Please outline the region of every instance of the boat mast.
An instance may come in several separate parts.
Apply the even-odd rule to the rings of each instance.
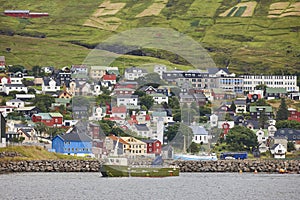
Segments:
[[[119,141],[119,137],[118,137],[114,150],[114,156],[118,156],[118,149]]]

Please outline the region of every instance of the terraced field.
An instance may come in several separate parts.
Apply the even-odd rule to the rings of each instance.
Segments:
[[[209,54],[219,67],[228,67],[235,73],[300,73],[300,32],[299,0],[282,1],[278,0],[266,1],[241,1],[237,2],[226,0],[141,0],[88,0],[82,1],[72,0],[58,1],[60,0],[44,1],[30,0],[20,1],[14,0],[8,1],[0,0],[0,4],[3,11],[7,9],[23,10],[28,9],[34,12],[48,12],[50,17],[26,19],[12,18],[0,13],[0,55],[5,55],[8,64],[22,64],[29,68],[35,65],[52,65],[58,68],[68,65],[82,63],[93,47],[118,33],[140,27],[160,27],[173,29],[192,38],[208,50]],[[170,56],[170,52],[159,49],[145,49],[141,46],[141,50],[133,55],[121,56],[112,64],[121,66],[140,65],[147,62],[168,64],[173,67],[189,68],[185,62],[175,56]],[[130,40],[120,42],[120,48],[130,44]]]

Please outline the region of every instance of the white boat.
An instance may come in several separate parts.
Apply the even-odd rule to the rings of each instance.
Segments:
[[[182,154],[175,154],[174,156],[174,160],[182,160],[189,161],[187,160],[194,161],[216,161],[218,160],[216,155],[215,154],[199,155]]]

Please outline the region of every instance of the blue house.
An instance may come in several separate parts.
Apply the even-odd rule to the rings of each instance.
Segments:
[[[52,149],[57,153],[65,154],[68,155],[87,156],[89,155],[92,156],[92,140],[90,137],[83,133],[72,132],[64,135],[58,135],[52,139]]]

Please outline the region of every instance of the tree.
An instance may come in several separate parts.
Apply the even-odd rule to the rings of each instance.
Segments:
[[[292,141],[289,141],[287,144],[287,151],[290,152],[296,150],[295,145]]]
[[[8,69],[9,72],[15,73],[21,71],[19,72],[23,72],[24,68],[25,70],[24,66],[18,65],[12,65],[14,66],[10,66]]]
[[[260,85],[256,85],[255,89],[257,90],[261,90],[265,91],[267,87],[267,85],[263,84],[258,84]]]
[[[42,112],[49,112],[50,110],[50,106],[51,108],[52,103],[54,103],[54,98],[52,96],[48,95],[38,94],[33,100],[34,105],[39,108]]]
[[[241,126],[236,126],[229,130],[229,131],[227,135],[226,136],[226,142],[231,150],[235,151],[252,150],[252,148],[253,148],[257,147],[258,143],[256,134],[251,130],[245,127]]]
[[[45,74],[42,68],[43,67],[37,66],[33,66],[31,70],[32,75],[35,77],[41,77],[45,76]]]
[[[230,107],[231,110],[235,112],[236,108],[236,106],[233,100]]]
[[[271,105],[267,103],[265,99],[262,98],[260,99],[250,105],[257,106],[269,106]]]
[[[284,98],[281,98],[281,103],[277,112],[276,116],[276,120],[287,120],[289,115],[289,111],[288,110],[287,105]]]
[[[172,97],[168,99],[168,106],[169,104],[170,108],[175,109],[179,109],[180,108],[180,104],[178,98],[176,96],[172,96]]]
[[[153,98],[151,96],[147,95],[146,95],[144,96],[143,96],[139,98],[140,104],[140,105],[144,105],[147,109],[148,110],[153,106],[154,102]]]
[[[188,148],[188,152],[192,153],[193,154],[198,153],[200,149],[197,143],[193,142],[192,142],[190,146]]]
[[[283,120],[276,122],[276,125],[275,125],[277,129],[286,128],[294,129],[299,130],[300,128],[300,122],[293,120]]]
[[[137,81],[139,85],[143,85],[143,86],[145,85],[156,84],[158,85],[165,84],[164,81],[162,81],[159,74],[157,73],[149,73],[142,77],[140,77],[137,79],[135,80]]]
[[[260,128],[264,128],[267,123],[268,119],[268,117],[265,112],[265,111],[264,109],[261,113],[260,111],[260,117],[258,121],[259,121],[259,124]]]

